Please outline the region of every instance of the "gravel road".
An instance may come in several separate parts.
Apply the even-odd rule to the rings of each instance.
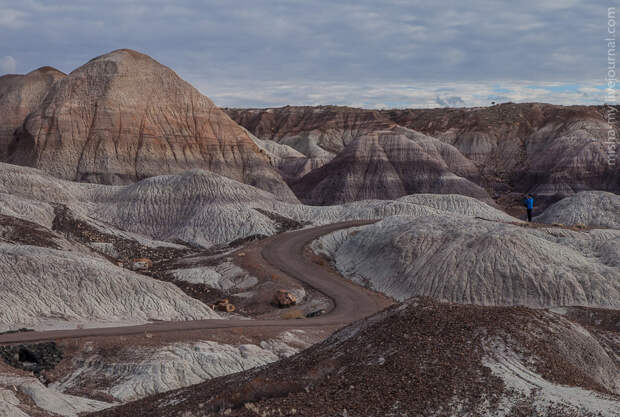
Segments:
[[[372,223],[374,221],[348,221],[280,234],[261,241],[262,249],[260,262],[272,265],[291,277],[323,293],[333,301],[334,307],[327,313],[319,317],[291,320],[223,320],[212,319],[176,322],[159,322],[133,326],[26,332],[0,335],[0,344],[27,343],[87,337],[135,335],[145,333],[165,333],[184,332],[190,330],[262,327],[279,330],[326,326],[342,326],[375,313],[385,307],[385,300],[346,280],[334,272],[315,263],[303,255],[304,247],[314,239],[337,230]]]

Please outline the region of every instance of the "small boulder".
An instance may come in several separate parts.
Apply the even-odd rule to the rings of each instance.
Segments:
[[[317,317],[326,314],[326,310],[325,309],[322,309],[315,311],[308,313],[307,313],[305,317],[308,318]]]
[[[228,299],[223,299],[216,302],[216,303],[211,306],[213,310],[222,311],[230,313],[234,311],[235,311],[236,307],[232,304],[230,303]]]
[[[152,262],[150,259],[146,258],[137,258],[132,260],[132,270],[136,271],[139,270],[148,270],[152,268]]]
[[[292,306],[296,304],[296,297],[288,291],[284,290],[278,290],[274,296],[273,303],[275,305],[278,307],[283,308]]]

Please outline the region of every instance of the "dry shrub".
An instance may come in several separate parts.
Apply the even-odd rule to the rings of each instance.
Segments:
[[[284,319],[301,319],[305,318],[305,315],[301,310],[297,309],[290,309],[292,310],[288,310],[280,316]]]

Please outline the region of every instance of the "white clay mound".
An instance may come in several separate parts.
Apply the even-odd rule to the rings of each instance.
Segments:
[[[560,223],[566,225],[571,225],[580,224],[592,227],[602,227],[620,229],[620,195],[602,191],[583,191],[559,201],[548,208],[539,216],[533,220],[543,223]]]
[[[523,305],[535,307],[578,305],[616,308],[620,307],[620,271],[616,260],[620,255],[620,231],[605,231],[577,232],[556,228],[531,229],[508,223],[482,220],[455,215],[444,214],[413,218],[405,216],[390,217],[374,225],[332,233],[315,242],[314,249],[331,257],[340,272],[356,281],[400,300],[415,296],[426,296],[454,302],[488,305]]]
[[[143,323],[152,320],[185,320],[219,318],[209,307],[186,295],[174,285],[156,280],[116,267],[109,262],[75,253],[31,246],[0,244],[0,303],[3,307],[0,311],[0,329],[27,327],[45,327],[46,323],[57,322],[66,324],[88,322],[114,323],[123,322]]]

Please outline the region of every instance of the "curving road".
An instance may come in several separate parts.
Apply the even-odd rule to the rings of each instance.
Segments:
[[[209,329],[269,327],[284,330],[295,328],[326,326],[342,326],[375,313],[385,307],[385,300],[344,279],[340,276],[314,263],[303,255],[304,249],[308,243],[322,235],[341,229],[372,223],[375,221],[349,221],[290,232],[268,238],[259,243],[262,247],[262,261],[272,265],[291,277],[312,287],[331,298],[335,306],[328,313],[316,318],[289,320],[238,320],[216,319],[170,322],[166,321],[134,326],[27,332],[0,335],[0,344],[27,343],[76,338],[104,336],[122,336],[149,333],[171,333],[183,331]]]

